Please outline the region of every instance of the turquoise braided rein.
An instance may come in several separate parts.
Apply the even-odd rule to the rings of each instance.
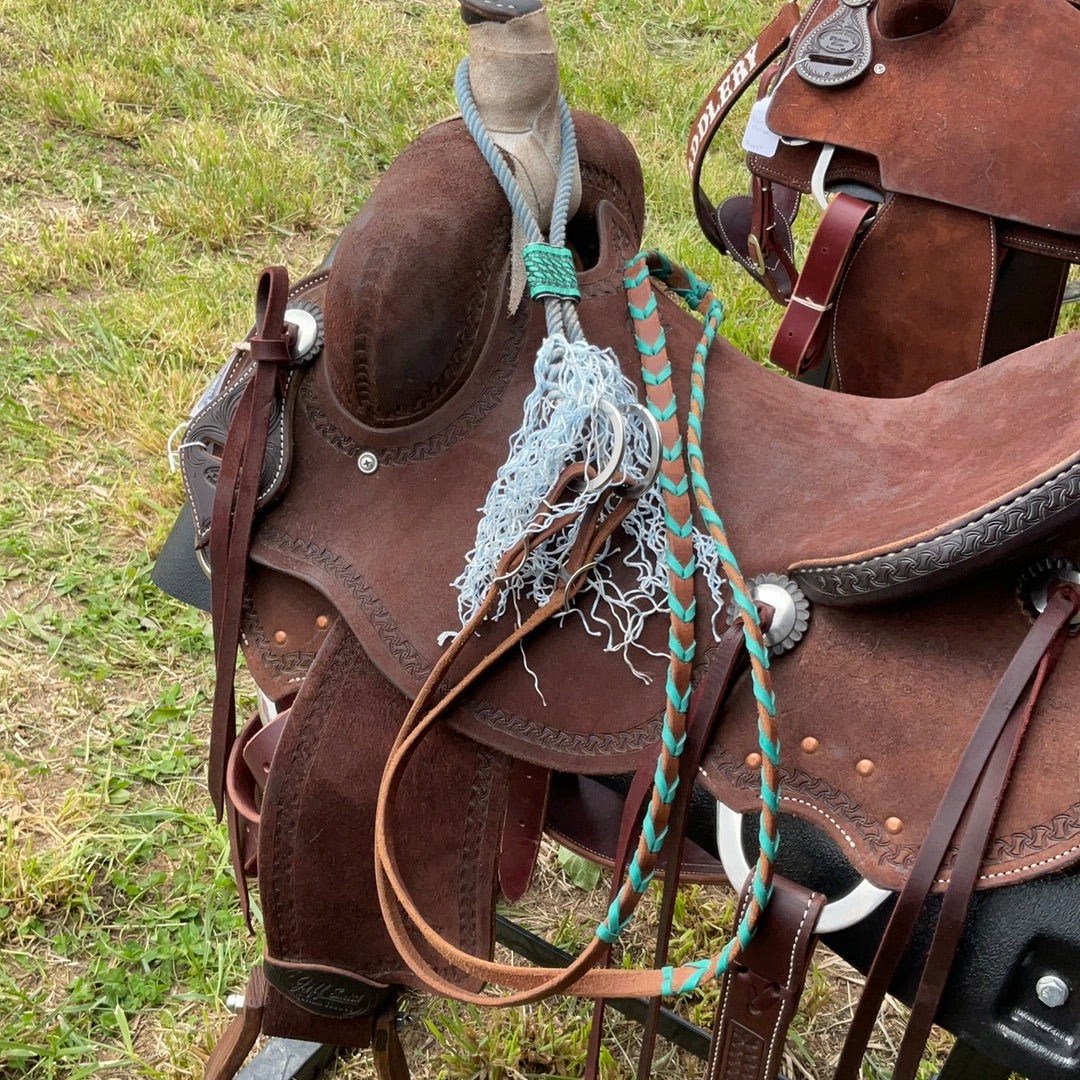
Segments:
[[[685,965],[695,972],[675,987],[673,967],[662,968],[662,994],[686,994],[725,971],[733,958],[748,945],[758,918],[769,900],[776,847],[777,768],[778,746],[772,733],[775,711],[756,607],[749,595],[708,492],[701,461],[700,419],[703,408],[704,359],[721,317],[720,306],[706,284],[657,253],[641,254],[627,265],[626,290],[638,289],[655,275],[705,317],[705,330],[695,352],[685,448],[681,436],[660,449],[667,466],[687,459],[691,474],[672,468],[673,479],[660,472],[657,481],[664,494],[663,522],[668,542],[663,551],[668,580],[668,605],[671,619],[665,717],[649,809],[642,822],[642,842],[632,859],[622,888],[595,933],[599,940],[610,945],[621,935],[652,878],[655,858],[665,842],[667,813],[678,789],[678,764],[685,742],[685,722],[690,696],[690,669],[696,649],[692,630],[697,608],[692,597],[684,609],[675,593],[675,581],[692,581],[699,568],[692,553],[684,565],[674,553],[672,539],[686,541],[694,530],[691,491],[708,528],[740,614],[752,669],[759,716],[759,743],[763,755],[761,855],[754,874],[752,898],[732,940],[716,956]],[[455,91],[465,124],[503,190],[527,240],[523,254],[531,299],[543,301],[549,336],[563,335],[568,343],[586,345],[574,305],[578,298],[576,276],[565,239],[572,176],[577,167],[576,145],[569,108],[559,97],[561,149],[560,168],[549,239],[545,239],[505,160],[486,131],[472,98],[466,57],[455,78]],[[671,367],[661,359],[659,371],[642,370],[648,389],[670,391]],[[656,299],[651,289],[639,306],[627,299],[631,318],[640,323],[656,315]],[[666,424],[676,415],[676,398],[673,392],[662,409],[650,399],[646,406],[658,424]],[[665,349],[662,328],[652,344],[635,335],[641,357],[658,358]],[[681,646],[674,627],[679,626],[690,644]]]
[[[761,855],[754,870],[751,888],[754,903],[748,905],[731,939],[717,955],[683,965],[697,970],[679,985],[673,984],[674,967],[662,968],[662,995],[686,995],[725,972],[736,955],[749,945],[759,917],[771,898],[771,883],[778,842],[777,816],[779,801],[779,742],[774,732],[776,709],[769,673],[768,651],[763,642],[758,613],[730,546],[721,519],[715,511],[704,471],[701,447],[701,424],[704,407],[704,363],[722,317],[722,307],[708,285],[658,252],[642,252],[627,264],[626,290],[638,288],[652,276],[662,281],[691,308],[704,316],[703,336],[694,350],[686,453],[699,512],[713,539],[740,614],[745,643],[750,657],[755,698],[758,706],[758,743],[765,763],[761,773],[760,795],[763,810],[759,832]],[[620,918],[620,898],[616,898],[595,934],[604,942],[613,944],[630,920]],[[650,806],[641,825],[647,849],[658,853],[667,829],[657,833]],[[630,886],[637,894],[644,891],[653,875],[642,871],[636,852],[627,875]],[[666,722],[662,734],[665,751],[676,759],[681,753],[686,734],[676,737]],[[651,291],[648,301],[640,308],[627,298],[631,317],[636,323],[649,317],[656,309],[655,295]],[[679,716],[685,717],[690,693],[677,696],[669,668],[668,697]],[[637,346],[643,358],[657,356],[665,347],[662,330],[652,346],[637,336]],[[647,386],[669,384],[672,372],[669,363],[657,374],[641,370]],[[654,781],[662,802],[667,803],[674,797],[674,785],[666,785],[659,763]],[[673,617],[692,625],[694,603],[683,611],[672,594],[669,599]],[[682,649],[671,634],[672,662],[692,660],[694,648]],[[693,559],[688,566],[679,565],[669,553],[669,567],[680,577],[694,572]],[[691,522],[677,522],[668,517],[665,524],[674,535],[685,535]],[[669,461],[683,453],[682,439],[663,451]],[[674,393],[670,403],[660,420],[675,414]]]

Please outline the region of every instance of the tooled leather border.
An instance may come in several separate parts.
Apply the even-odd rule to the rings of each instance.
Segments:
[[[919,851],[918,845],[896,843],[877,821],[845,793],[802,771],[784,769],[781,778],[781,809],[791,813],[795,804],[811,807],[815,814],[798,813],[800,818],[816,825],[831,822],[832,828],[823,828],[825,834],[853,846],[857,838],[879,863],[906,877]],[[1063,869],[1080,854],[1080,806],[1079,802],[1067,807],[1047,821],[1033,824],[1027,830],[993,838],[986,849],[978,878],[981,887],[1005,886],[1021,875],[1045,865],[1046,870]],[[735,789],[756,791],[759,785],[758,774],[745,769],[741,761],[725,750],[711,756],[719,774]],[[1073,846],[1043,859],[1043,854],[1071,841]],[[934,884],[940,886],[947,883],[949,874],[940,872]],[[945,863],[946,871],[950,867],[954,853],[951,848]]]
[[[422,683],[432,668],[405,636],[361,572],[333,550],[294,536],[265,523],[258,533],[259,543],[293,558],[299,558],[335,578],[353,597],[358,607],[397,663],[415,679]],[[620,756],[634,753],[657,743],[663,719],[663,709],[626,731],[611,733],[572,733],[520,716],[478,699],[466,699],[460,703],[479,722],[485,726],[511,736],[521,742],[563,754],[598,756]]]
[[[863,596],[877,592],[886,592],[955,567],[1014,541],[1030,530],[1046,524],[1080,496],[1080,461],[1043,483],[988,511],[978,518],[949,532],[898,550],[859,561],[840,564],[794,565],[787,570],[799,586],[812,595],[839,599]]]

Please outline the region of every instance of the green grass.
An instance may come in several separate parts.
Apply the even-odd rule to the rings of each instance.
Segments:
[[[182,497],[165,461],[165,441],[249,321],[252,285],[259,266],[281,260],[297,275],[316,264],[394,156],[425,127],[454,111],[450,80],[466,39],[453,3],[182,0],[165,6],[133,0],[36,3],[0,0],[0,258],[6,286],[0,298],[0,864],[0,1076],[196,1076],[224,1018],[223,997],[241,986],[259,945],[242,929],[222,830],[214,825],[203,787],[210,672],[206,622],[155,591],[147,574]],[[718,262],[691,228],[678,136],[738,35],[727,13],[690,0],[661,4],[552,4],[569,100],[620,122],[646,153],[653,236],[710,273]],[[420,1050],[452,1075],[472,1075],[468,1040],[453,1039],[454,1021],[428,1018],[443,1040],[422,1038]],[[555,1011],[551,1055],[571,1062],[581,1039],[564,1006]],[[505,1059],[542,1042],[533,1026],[506,1041]]]
[[[249,322],[255,272],[264,264],[284,261],[297,276],[315,265],[395,155],[426,126],[454,112],[450,78],[466,40],[452,0],[173,0],[0,0],[0,569],[0,1077],[196,1077],[225,1018],[223,997],[241,986],[260,945],[242,929],[222,829],[214,824],[203,785],[211,671],[207,623],[157,592],[147,576],[183,496],[165,458],[166,440]],[[550,7],[568,99],[621,125],[642,154],[648,197],[648,238],[713,281],[726,302],[726,335],[755,356],[764,355],[777,312],[757,287],[715,253],[697,233],[682,163],[683,140],[705,92],[772,10],[764,0],[553,0]],[[408,1035],[424,1076],[467,1077],[488,1061],[490,1077],[573,1074],[581,1057],[583,1011],[566,1003],[508,1016],[427,1007]],[[711,192],[744,187],[736,137],[728,133],[707,174]],[[799,1059],[813,1071],[812,1028],[827,996],[817,982],[797,1027]],[[701,913],[723,901],[700,896],[692,913],[680,915],[680,949],[707,951]],[[605,1074],[625,1075],[622,1046],[633,1034],[617,1027]],[[547,929],[567,943],[592,915],[569,924],[548,912]],[[348,1063],[341,1075],[365,1076],[363,1063]]]

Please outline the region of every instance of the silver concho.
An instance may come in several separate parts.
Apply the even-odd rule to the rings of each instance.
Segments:
[[[305,365],[313,361],[322,349],[324,342],[324,323],[322,311],[316,304],[306,300],[298,300],[290,303],[284,314],[284,321],[294,328],[295,336],[291,349],[294,361],[298,365]]]
[[[756,576],[748,581],[751,597],[755,602],[767,605],[773,610],[773,619],[763,638],[771,656],[778,656],[794,648],[802,638],[808,627],[810,615],[809,601],[795,583],[784,575],[767,573]],[[728,624],[733,625],[737,613],[733,605],[729,605],[727,613]]]
[[[1019,601],[1025,613],[1034,619],[1047,607],[1049,588],[1057,581],[1063,581],[1080,586],[1080,570],[1074,562],[1060,558],[1042,557],[1033,561],[1021,574],[1017,583],[1017,592]],[[1080,627],[1080,612],[1069,623],[1074,632]]]

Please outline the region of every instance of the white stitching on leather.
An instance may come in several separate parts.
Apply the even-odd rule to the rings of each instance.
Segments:
[[[993,218],[988,218],[990,245],[990,279],[979,349],[980,349],[978,367],[982,368],[988,327],[992,304],[996,289],[997,247],[995,227]]]
[[[792,979],[798,945],[802,937],[802,933],[813,904],[814,894],[810,894],[794,940],[789,957],[788,971],[786,983],[790,986]],[[766,1060],[764,1075],[767,1079],[770,1075],[771,1065],[778,1046],[778,1039],[781,1034],[782,1020],[784,1012],[784,1008],[782,1004],[777,1013],[773,1031],[770,1038],[770,1048]],[[796,1007],[799,1002],[794,1002]]]
[[[834,571],[862,567],[878,561],[929,548],[947,538],[957,536],[986,520],[1061,482],[1062,478],[1080,467],[1080,456],[1075,456],[1046,481],[1026,489],[1010,499],[984,510],[979,516],[947,532],[938,534],[927,540],[921,540],[903,547],[843,563],[815,561],[807,560],[793,564],[791,569],[805,574],[826,571]]]
[[[806,807],[829,822],[841,835],[850,848],[854,850],[857,846],[853,838],[844,828],[840,821],[829,814],[819,806],[805,799],[791,797],[781,794],[781,802],[792,803]]]
[[[982,881],[990,881],[996,879],[1002,879],[1058,862],[1080,851],[1080,844],[1071,847],[1051,857],[1024,864],[1005,871],[997,871],[992,873],[980,874],[977,880]],[[946,884],[950,879],[939,878],[935,880],[935,884]]]
[[[715,1026],[715,1032],[718,1037],[725,1029],[727,1022],[727,1014],[734,978],[734,974],[729,967],[726,973],[726,978],[723,1001],[721,1005],[720,1014]],[[713,1057],[711,1068],[707,1080],[716,1080],[723,1050],[722,1040],[719,1050]],[[750,894],[746,893],[737,906],[736,917],[736,922],[740,922],[745,908],[749,904]]]

